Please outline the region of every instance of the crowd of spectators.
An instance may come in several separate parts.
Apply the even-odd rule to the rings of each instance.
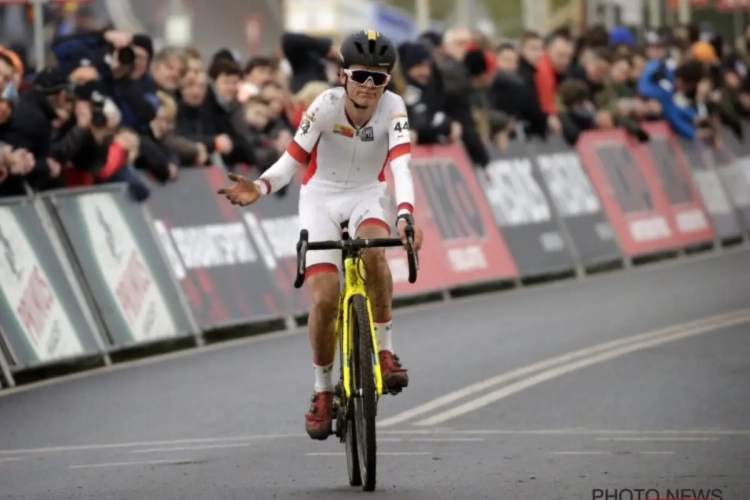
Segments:
[[[407,82],[405,100],[410,107],[412,130],[417,130],[420,143],[438,142],[450,136],[450,125],[442,121],[444,114],[464,126],[466,121],[456,113],[455,106],[473,109],[474,124],[484,144],[503,149],[513,139],[559,135],[573,146],[583,131],[622,127],[642,142],[650,139],[640,124],[652,120],[666,120],[677,134],[689,140],[712,140],[722,125],[742,136],[742,119],[750,116],[750,77],[747,70],[750,29],[744,38],[731,45],[707,26],[645,32],[640,44],[632,32],[622,27],[609,30],[596,25],[578,37],[573,36],[569,28],[562,28],[544,36],[533,32],[526,32],[517,43],[493,43],[464,29],[453,29],[440,36],[431,32],[401,49],[401,63]],[[463,140],[475,163],[482,164],[481,145],[469,139],[464,128]]]
[[[56,63],[29,75],[21,56],[0,46],[0,196],[23,195],[44,190],[125,181],[135,198],[142,201],[151,194],[146,175],[163,184],[178,181],[181,168],[205,168],[219,163],[230,169],[246,164],[264,172],[287,148],[305,109],[324,90],[338,84],[338,49],[333,40],[286,32],[274,54],[244,58],[227,48],[206,56],[193,48],[164,48],[156,51],[149,35],[89,27],[56,36],[50,47]],[[583,131],[622,126],[643,142],[649,139],[641,127],[643,121],[665,119],[681,137],[710,141],[719,126],[725,125],[742,135],[741,119],[750,115],[750,79],[745,62],[750,35],[734,48],[713,32],[693,26],[669,31],[647,32],[639,45],[629,29],[593,27],[577,38],[566,27],[546,35],[526,32],[519,41],[496,43],[467,29],[453,28],[443,33],[430,32],[398,47],[399,62],[388,89],[402,96],[407,106],[414,144],[462,143],[475,166],[486,166],[494,148],[505,149],[511,140],[558,135],[573,145]]]

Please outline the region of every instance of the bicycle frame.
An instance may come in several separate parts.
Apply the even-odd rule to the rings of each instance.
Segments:
[[[362,261],[358,251],[351,251],[349,255],[344,256],[344,281],[341,291],[339,319],[337,319],[336,330],[339,331],[339,321],[342,323],[340,345],[341,351],[343,387],[347,402],[351,397],[352,393],[351,386],[351,358],[353,347],[353,340],[351,336],[351,317],[350,313],[352,297],[359,295],[363,296],[367,305],[368,318],[373,348],[373,369],[378,397],[383,394],[383,383],[379,364],[378,347],[370,302],[366,292],[365,282],[362,275]]]
[[[347,402],[352,396],[351,384],[352,380],[351,359],[353,340],[350,335],[351,325],[350,311],[352,298],[358,295],[364,297],[367,307],[368,319],[373,346],[373,367],[378,397],[383,394],[383,382],[379,364],[378,347],[372,315],[371,304],[367,295],[362,266],[361,251],[367,248],[377,248],[402,246],[401,240],[397,238],[371,239],[350,239],[347,232],[341,241],[330,241],[308,242],[309,232],[304,229],[300,231],[300,238],[297,244],[297,275],[294,284],[295,288],[300,288],[304,282],[306,266],[305,256],[307,251],[314,250],[336,249],[341,250],[344,269],[344,281],[340,293],[340,309],[336,324],[336,331],[341,330],[340,342],[342,365],[342,383]],[[411,246],[413,239],[413,230],[410,226],[406,228],[408,241],[407,253],[409,266],[409,283],[415,283],[419,267],[417,254]]]

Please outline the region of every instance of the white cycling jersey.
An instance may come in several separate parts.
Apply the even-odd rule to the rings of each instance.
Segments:
[[[340,191],[359,192],[364,188],[385,183],[385,168],[390,163],[394,181],[397,210],[398,214],[414,212],[414,189],[409,163],[411,156],[409,124],[405,105],[401,97],[389,91],[384,92],[371,119],[359,129],[352,124],[345,110],[345,89],[335,87],[324,92],[313,102],[305,113],[293,141],[283,156],[256,181],[263,196],[275,192],[287,184],[292,179],[300,164],[308,164],[302,184],[322,188],[332,192]]]

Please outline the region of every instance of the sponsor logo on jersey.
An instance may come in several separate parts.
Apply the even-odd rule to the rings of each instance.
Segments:
[[[333,132],[336,134],[341,135],[348,138],[353,138],[355,134],[354,129],[350,127],[341,125],[339,124],[335,124]]]
[[[370,126],[363,129],[359,132],[360,139],[364,142],[370,142],[374,141],[374,132],[373,127]]]

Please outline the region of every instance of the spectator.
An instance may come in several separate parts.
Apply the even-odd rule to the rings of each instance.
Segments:
[[[179,135],[196,143],[202,144],[209,155],[217,152],[222,155],[229,155],[233,149],[233,143],[228,134],[217,134],[217,129],[203,106],[208,88],[208,76],[204,73],[199,73],[194,76],[184,79],[181,94],[182,99],[179,103],[177,116],[175,124],[175,130]],[[200,158],[195,158],[201,165]]]
[[[158,180],[163,183],[176,180],[178,175],[179,167],[179,160],[177,154],[166,145],[165,138],[171,130],[177,114],[177,108],[175,100],[166,92],[158,91],[159,108],[156,117],[151,122],[149,132],[141,137],[141,148],[135,167],[149,172]]]
[[[16,149],[22,149],[33,155],[34,161],[33,169],[24,176],[14,176],[3,183],[3,194],[20,195],[26,194],[24,185],[24,181],[35,191],[58,186],[62,166],[49,155],[53,124],[65,121],[72,111],[72,97],[69,84],[63,73],[56,69],[48,68],[41,72],[34,81],[33,88],[18,97],[12,84],[6,85],[2,106],[4,111],[0,115],[0,141]]]
[[[577,79],[582,81],[589,87],[589,94],[594,102],[597,102],[597,97],[599,93],[603,91],[608,78],[610,74],[612,60],[612,54],[609,48],[605,47],[591,49],[586,49],[582,55],[581,60],[581,65],[573,69],[570,75],[573,79]]]
[[[519,57],[513,46],[507,43],[501,45],[497,51],[497,70],[494,76],[489,93],[490,108],[506,115],[506,121],[508,125],[513,126],[511,119],[519,120],[526,119],[531,103],[527,96],[527,92],[524,88],[524,81],[519,73]],[[506,129],[502,125],[499,129]]]
[[[711,88],[711,82],[705,78],[704,66],[698,61],[689,61],[679,66],[675,71],[671,70],[665,61],[654,60],[649,63],[639,81],[638,91],[644,98],[656,100],[661,107],[664,117],[676,133],[688,139],[693,139],[697,134],[707,138],[712,136],[712,130],[705,103]]]
[[[420,43],[409,43],[400,47],[400,59],[407,86],[404,97],[410,124],[410,129],[412,136],[412,142],[419,144],[432,144],[459,140],[461,136],[461,127],[459,123],[452,121],[445,111],[446,107],[445,99],[437,82],[433,76],[433,61],[431,52],[429,47]]]
[[[210,84],[205,98],[201,106],[200,115],[203,129],[209,135],[216,137],[222,136],[229,139],[222,144],[222,154],[222,159],[231,169],[234,165],[241,164],[253,165],[255,161],[252,148],[241,135],[239,126],[243,121],[241,107],[237,99],[238,88],[242,72],[240,66],[235,62],[223,58],[219,58],[212,63],[209,72]]]
[[[661,61],[666,60],[669,55],[668,42],[666,35],[657,31],[652,30],[645,33],[645,56],[648,61],[659,60]]]
[[[193,47],[189,47],[184,50],[184,56],[185,70],[183,79],[183,83],[187,79],[192,79],[204,72],[204,64],[202,55],[199,50]]]
[[[474,164],[484,167],[489,163],[489,157],[484,143],[477,130],[474,120],[470,98],[472,88],[468,73],[464,64],[464,60],[471,41],[471,34],[468,30],[461,28],[453,28],[445,33],[443,39],[443,49],[445,56],[435,61],[436,70],[434,74],[442,93],[446,98],[446,113],[461,126],[463,144],[470,158]]]
[[[287,136],[291,139],[291,134],[294,130],[286,113],[288,97],[283,87],[274,80],[269,81],[261,88],[260,95],[269,105],[269,122],[265,131],[272,140],[277,140],[281,134]]]
[[[543,137],[547,134],[547,118],[542,109],[536,90],[536,78],[537,68],[544,54],[544,46],[541,36],[537,33],[528,31],[522,36],[519,48],[519,66],[518,73],[523,83],[524,90],[519,95],[518,101],[519,112],[526,124],[525,131],[527,135]]]
[[[281,42],[281,53],[291,66],[292,76],[289,89],[293,93],[298,92],[307,81],[315,80],[330,81],[327,68],[331,63],[340,61],[340,54],[338,49],[330,38],[314,37],[297,33],[284,33]]]
[[[255,165],[262,173],[276,162],[286,148],[277,147],[273,140],[265,132],[269,122],[270,116],[270,105],[266,100],[259,96],[255,96],[248,99],[244,106],[244,117],[247,128],[246,138],[248,142],[253,149],[256,160]]]
[[[564,108],[559,116],[562,127],[562,134],[567,143],[574,146],[582,132],[598,128],[610,128],[614,125],[610,114],[606,112],[598,112],[591,98],[589,87],[584,81],[574,79],[563,82],[560,86],[560,99]]]
[[[542,111],[547,116],[547,125],[553,133],[562,133],[562,125],[559,119],[556,98],[559,84],[567,73],[569,69],[573,55],[573,44],[570,38],[563,33],[555,32],[547,40],[545,52],[537,66],[535,75],[534,86]]]
[[[267,83],[272,80],[275,69],[274,63],[270,58],[259,56],[251,59],[245,68],[243,79],[239,91],[238,100],[244,103],[247,99],[260,93],[260,89]]]

